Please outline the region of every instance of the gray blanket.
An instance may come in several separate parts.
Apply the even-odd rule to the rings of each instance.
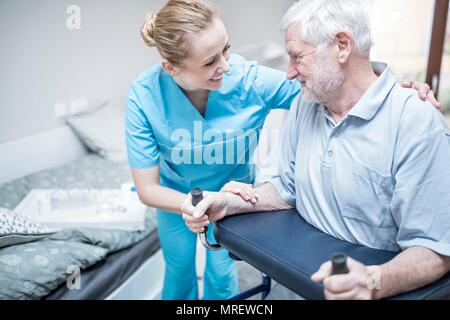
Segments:
[[[0,299],[39,299],[46,296],[63,283],[74,278],[78,269],[83,270],[102,260],[109,254],[129,247],[137,243],[156,229],[155,210],[149,209],[146,218],[146,226],[144,231],[133,232],[95,229],[66,229],[38,241],[11,246],[0,249]],[[94,188],[119,188],[121,184],[131,180],[129,167],[125,164],[113,163],[95,155],[89,155],[77,161],[54,169],[29,175],[21,179],[0,186],[0,207],[12,209],[25,197],[30,190],[37,188],[69,188],[75,186],[80,186]]]

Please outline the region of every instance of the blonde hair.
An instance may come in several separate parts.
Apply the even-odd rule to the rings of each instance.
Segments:
[[[162,57],[174,65],[182,65],[182,62],[188,57],[191,44],[188,37],[208,28],[218,16],[218,9],[214,6],[202,0],[169,0],[163,8],[156,14],[149,14],[145,22],[141,28],[141,35],[146,44],[151,47],[156,47]]]

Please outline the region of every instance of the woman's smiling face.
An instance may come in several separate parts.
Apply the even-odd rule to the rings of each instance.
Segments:
[[[176,67],[176,72],[173,76],[176,81],[183,89],[188,91],[207,90],[218,90],[223,84],[222,80],[224,73],[228,72],[229,68],[227,62],[230,56],[230,49],[229,38],[224,25],[221,19],[216,18],[210,27],[198,34],[190,36],[188,40],[190,44],[190,52],[188,58],[184,59],[182,67]]]

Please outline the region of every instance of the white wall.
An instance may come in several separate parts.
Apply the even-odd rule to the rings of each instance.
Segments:
[[[156,55],[144,48],[137,31],[146,11],[156,7],[152,1],[135,1],[135,5],[129,5],[126,1],[88,0],[75,1],[61,0],[2,0],[0,6],[0,31],[2,42],[0,65],[2,72],[0,83],[0,142],[55,127],[58,123],[52,112],[56,103],[68,103],[72,100],[84,98],[92,103],[103,99],[111,99],[117,102],[122,99],[127,90],[127,85],[143,69],[155,61]],[[66,26],[67,15],[66,10],[70,4],[78,4],[81,9],[81,30],[69,31]]]
[[[92,106],[103,100],[111,100],[114,104],[123,105],[130,83],[144,70],[160,60],[156,51],[146,47],[139,35],[139,28],[148,12],[157,10],[165,2],[161,0],[13,0],[0,0],[0,71],[0,143],[59,126],[59,121],[55,116],[54,111],[56,103],[70,105],[71,101],[85,99]],[[293,0],[214,0],[222,8],[222,12],[234,49],[266,40],[282,44],[281,35],[277,30],[278,22]],[[78,5],[81,10],[81,30],[68,30],[66,23],[69,16],[66,12],[69,5]]]
[[[426,0],[417,0],[413,1],[405,0],[398,0],[394,1],[386,0],[371,0],[372,4],[372,29],[375,45],[372,51],[372,59],[378,61],[383,61],[389,64],[393,73],[400,79],[408,78],[421,81],[425,81],[426,70],[428,61],[428,54],[431,37],[433,15],[434,5],[434,1]]]

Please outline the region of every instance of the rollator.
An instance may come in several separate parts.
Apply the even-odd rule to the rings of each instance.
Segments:
[[[230,257],[237,261],[244,261],[259,270],[262,274],[262,283],[258,286],[229,299],[232,300],[244,300],[259,294],[264,301],[270,293],[272,279],[306,299],[325,300],[323,285],[313,282],[310,278],[319,268],[323,263],[331,259],[333,263],[333,274],[347,273],[346,256],[350,257],[366,265],[378,265],[386,263],[394,258],[398,253],[389,251],[373,249],[368,247],[353,244],[330,236],[318,230],[305,221],[295,209],[286,211],[274,212],[245,214],[227,217],[215,223],[214,236],[218,243],[212,245],[207,238],[207,228],[199,236],[202,243],[208,250],[228,250]],[[438,281],[419,289],[389,298],[389,300],[450,300],[450,273]],[[193,207],[197,205],[203,198],[203,192],[200,188],[191,191]]]

